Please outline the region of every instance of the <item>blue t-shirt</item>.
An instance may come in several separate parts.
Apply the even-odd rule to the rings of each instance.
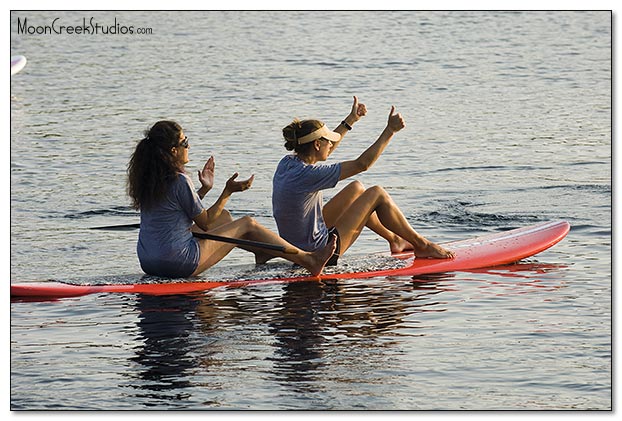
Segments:
[[[322,208],[323,198],[321,190],[335,187],[339,179],[341,171],[341,163],[327,165],[307,164],[294,155],[287,155],[279,163],[273,178],[273,192],[272,197],[273,215],[277,224],[279,235],[287,241],[301,249],[308,251],[313,251],[326,245],[328,240],[328,231],[322,215]]]
[[[198,243],[190,230],[193,224],[193,219],[201,213],[204,208],[195,190],[191,178],[181,172],[171,186],[167,195],[161,202],[146,210],[141,210],[140,230],[137,248],[138,257],[142,268],[147,274],[168,277],[186,277],[191,275],[198,266],[200,255],[200,251]]]

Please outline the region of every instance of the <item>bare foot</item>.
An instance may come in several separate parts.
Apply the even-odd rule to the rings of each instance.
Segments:
[[[334,253],[336,246],[336,235],[331,235],[327,244],[325,247],[314,252],[308,254],[308,263],[304,267],[311,272],[312,275],[315,276],[321,274],[327,262]]]
[[[407,250],[414,250],[414,248],[412,244],[400,237],[396,235],[395,235],[394,239],[391,241],[389,243],[391,253],[401,253]]]
[[[456,255],[451,251],[449,251],[438,245],[431,242],[428,242],[427,246],[422,249],[414,252],[416,257],[428,258],[447,259],[453,259]]]

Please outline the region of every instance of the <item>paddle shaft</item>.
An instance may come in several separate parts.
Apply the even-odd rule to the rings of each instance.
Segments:
[[[205,233],[199,233],[193,232],[193,236],[199,238],[212,240],[220,242],[230,243],[240,245],[253,247],[278,251],[287,254],[297,254],[298,250],[292,247],[282,246],[274,244],[241,239],[237,238],[226,237]]]
[[[246,246],[272,250],[281,252],[287,254],[297,254],[298,250],[292,247],[284,246],[273,244],[242,239],[229,237],[225,237],[206,233],[199,233],[193,232],[193,236],[198,238]],[[117,225],[110,226],[92,227],[91,229],[116,231],[136,229],[140,228],[140,223],[135,224]]]

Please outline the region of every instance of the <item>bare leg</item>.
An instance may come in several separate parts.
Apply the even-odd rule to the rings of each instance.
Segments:
[[[271,231],[256,222],[252,217],[243,217],[209,231],[212,234],[239,238],[291,247],[293,246]],[[326,263],[334,252],[336,245],[336,240],[333,235],[325,247],[314,252],[308,252],[298,249],[298,254],[287,254],[266,249],[265,252],[275,257],[282,257],[307,269],[315,276],[321,273]],[[201,254],[199,265],[192,275],[198,275],[221,260],[233,249],[235,245],[208,240],[199,240]]]
[[[222,225],[232,222],[234,220],[230,213],[226,209],[221,212],[221,213],[219,217],[214,221],[210,227],[211,228],[215,228]],[[203,233],[207,232],[200,228],[195,224],[193,224],[192,229],[193,232]]]
[[[365,186],[357,180],[349,184],[324,205],[322,212],[327,226],[330,227],[335,226],[336,222],[354,202],[359,196],[365,192]],[[412,244],[393,232],[387,229],[379,220],[376,212],[372,212],[364,225],[385,239],[389,244],[390,249],[392,253],[397,253],[413,249]]]
[[[252,252],[255,256],[255,260],[256,264],[261,264],[265,263],[271,259],[275,257],[267,253],[262,249],[255,248],[242,246],[237,246],[247,251]],[[212,224],[211,228],[214,229],[220,226],[233,222],[234,220],[230,213],[225,209],[217,219]],[[192,228],[192,232],[202,233],[206,232],[194,224]],[[221,259],[225,257],[223,256]]]
[[[398,207],[383,188],[376,186],[368,189],[358,197],[336,222],[336,226],[341,238],[341,248],[342,252],[348,249],[358,237],[362,229],[366,224],[371,214],[375,212],[380,222],[390,231],[395,233],[413,245],[416,257],[453,258],[453,253],[436,244],[431,242],[416,232],[409,224]]]

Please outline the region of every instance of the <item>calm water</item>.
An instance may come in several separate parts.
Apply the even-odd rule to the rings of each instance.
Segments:
[[[232,172],[256,176],[252,190],[235,196],[228,205],[234,215],[250,214],[271,228],[271,174],[284,151],[279,131],[294,117],[318,117],[335,126],[349,112],[352,95],[357,94],[370,110],[331,159],[353,159],[375,139],[384,126],[390,106],[395,104],[408,122],[373,168],[357,178],[366,185],[383,184],[417,230],[437,241],[450,241],[554,219],[567,219],[573,227],[568,237],[554,248],[514,266],[433,276],[425,279],[391,278],[261,286],[167,297],[103,294],[49,302],[11,302],[11,409],[478,409],[612,409],[611,126],[611,14],[607,12],[286,12],[12,12],[11,17],[11,54],[27,55],[29,65],[11,80],[11,282],[140,273],[135,253],[136,232],[91,231],[89,226],[137,223],[124,191],[126,162],[140,133],[159,118],[179,120],[191,142],[189,171],[194,174],[210,155],[216,156],[217,193]],[[91,19],[102,26],[150,28],[149,34],[18,34],[18,17],[34,28],[53,25],[79,26]],[[386,248],[384,242],[367,231],[348,254],[360,256]],[[251,256],[236,250],[220,266],[251,263]]]

